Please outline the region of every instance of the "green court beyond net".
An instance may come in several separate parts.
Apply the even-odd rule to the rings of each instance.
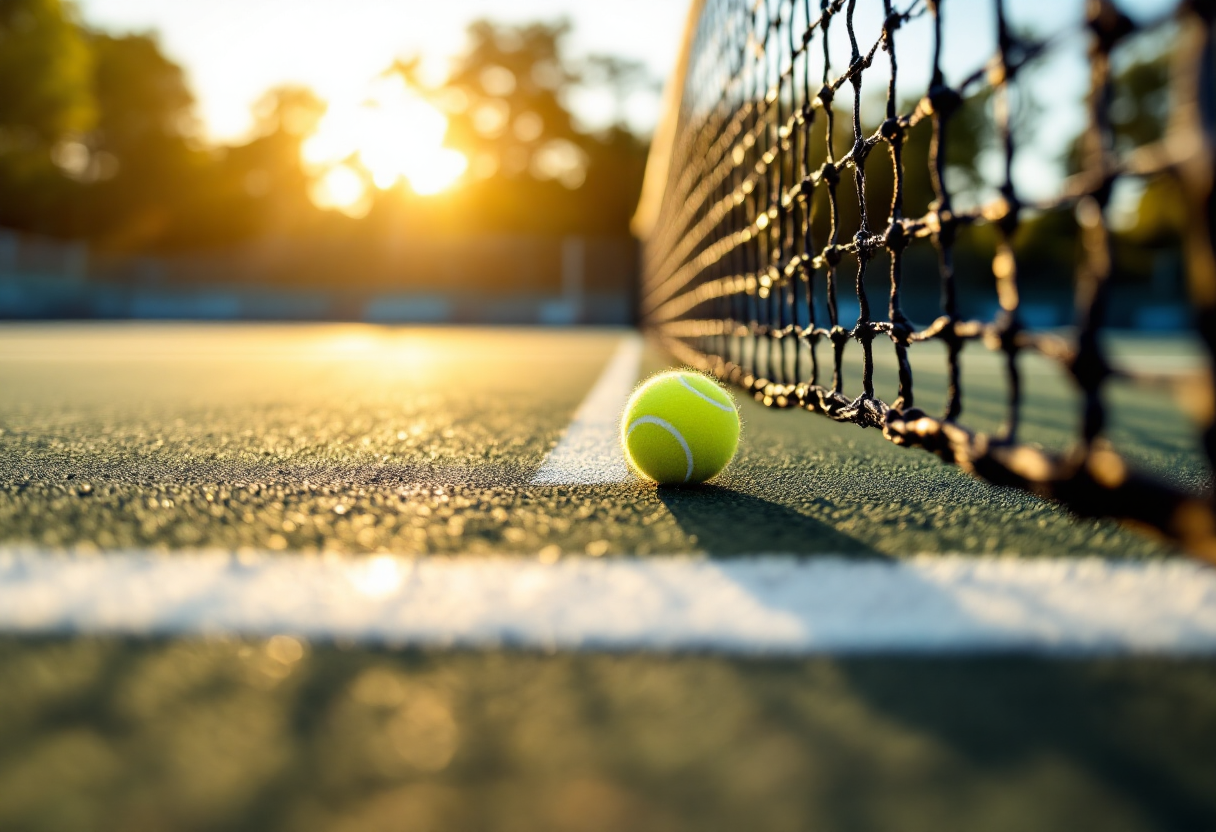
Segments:
[[[1022,200],[1014,177],[1015,133],[1010,103],[1024,70],[1076,31],[1034,39],[1015,33],[1002,0],[993,3],[997,52],[973,73],[951,83],[943,70],[943,16],[973,13],[972,0],[898,3],[887,0],[703,0],[694,8],[679,71],[683,74],[655,142],[637,224],[646,242],[640,313],[680,360],[740,385],[770,406],[805,408],[844,422],[880,429],[895,444],[924,448],[994,483],[1016,486],[1062,502],[1081,515],[1114,517],[1147,525],[1209,559],[1216,559],[1216,515],[1210,495],[1191,494],[1130,468],[1104,438],[1106,388],[1126,375],[1110,364],[1098,341],[1107,313],[1112,267],[1107,211],[1116,182],[1125,178],[1173,177],[1185,199],[1190,222],[1183,241],[1192,311],[1209,355],[1216,344],[1216,258],[1213,248],[1216,99],[1215,2],[1184,2],[1166,19],[1138,26],[1112,2],[1089,0],[1084,9],[1090,80],[1087,126],[1079,142],[1079,170],[1050,202]],[[1075,291],[1075,335],[1030,331],[1019,309],[1018,264],[1012,239],[1029,212],[1074,210],[1080,239]],[[1111,121],[1114,84],[1111,59],[1134,34],[1176,32],[1169,126],[1163,140],[1118,153]],[[1019,354],[1028,350],[1055,360],[1070,374],[1081,392],[1081,433],[1072,452],[1044,452],[1018,433],[1025,379],[1019,370]],[[987,95],[1004,170],[997,199],[960,208],[947,185],[947,151],[956,114],[974,96]],[[959,357],[973,341],[1004,354],[1008,412],[1003,430],[988,436],[964,424]],[[1000,307],[991,320],[969,320],[960,311],[954,251],[960,232],[982,224],[995,230],[995,255],[987,272]],[[924,329],[912,325],[900,299],[907,251],[920,244],[936,249],[941,293],[939,316]],[[897,57],[902,28],[923,17],[932,29],[930,86],[908,112],[901,112]],[[949,383],[945,413],[930,416],[916,406],[911,356],[916,345],[937,340],[945,346]],[[907,136],[928,119],[933,133],[927,160],[932,199],[922,216],[906,216]],[[874,350],[889,342],[898,364],[898,395],[888,403],[874,392]],[[866,182],[881,164],[890,192],[889,216],[875,217]],[[867,269],[889,267],[885,320],[864,285]],[[864,125],[863,84],[885,84],[885,116]],[[846,345],[863,352],[859,395],[842,368]],[[856,12],[881,3],[880,24],[863,33]],[[833,66],[831,41],[847,33],[848,66]],[[842,321],[840,292],[856,292],[857,321]],[[1216,432],[1209,426],[1201,438],[1209,460],[1216,454]]]

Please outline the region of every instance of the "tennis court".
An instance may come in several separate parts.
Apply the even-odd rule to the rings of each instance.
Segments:
[[[628,476],[614,482],[532,484],[561,474],[560,444],[581,424],[584,443],[595,438],[587,396],[661,367],[671,360],[629,332],[302,327],[10,326],[2,332],[3,431],[3,733],[0,791],[5,828],[584,829],[890,828],[1061,829],[1205,828],[1216,815],[1209,739],[1215,724],[1211,579],[1162,544],[1104,521],[1079,521],[1054,504],[981,483],[924,453],[895,447],[878,433],[743,399],[744,445],[730,472],[711,486],[666,492]],[[1201,475],[1184,415],[1167,398],[1126,413],[1118,428],[1141,462],[1184,484]],[[1182,341],[1121,342],[1129,360],[1194,358]],[[909,594],[909,581],[890,578],[891,563],[911,558],[932,593]],[[972,565],[997,556],[995,575],[943,569],[953,553]],[[810,595],[823,580],[842,601]],[[885,617],[906,629],[866,627]],[[798,620],[799,603],[821,615]]]
[[[123,34],[41,0],[36,14],[0,16],[0,46],[16,37],[48,83],[23,110],[0,96],[0,350],[0,829],[4,832],[294,832],[839,831],[1216,830],[1216,504],[1211,500],[1216,441],[1216,3],[947,3],[922,0],[694,0],[654,134],[629,122],[629,97],[654,85],[635,57],[563,52],[572,23],[473,20],[443,79],[428,80],[425,50],[398,56],[359,93],[275,87],[255,106],[256,130],[238,141],[191,134],[188,77],[151,36]],[[730,467],[704,485],[655,485],[622,446],[622,414],[639,383],[674,366],[714,375],[735,396],[743,437]],[[670,400],[632,422],[665,426],[693,478],[695,456]],[[344,65],[378,38],[335,32],[331,64]],[[719,409],[712,424],[735,426],[729,403],[696,377],[683,386]],[[596,128],[577,99],[595,92],[616,104],[615,118]],[[292,47],[333,22],[301,5]],[[181,317],[159,322],[17,318]],[[457,326],[453,322],[528,320],[550,325]],[[292,50],[265,48],[257,61],[290,60]]]

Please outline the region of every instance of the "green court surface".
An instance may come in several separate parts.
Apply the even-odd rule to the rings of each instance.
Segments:
[[[529,480],[561,435],[623,334],[614,330],[584,333],[442,329],[391,330],[367,327],[48,326],[0,329],[0,539],[55,546],[138,547],[207,547],[410,553],[534,553],[548,545],[566,552],[755,554],[760,552],[904,555],[941,552],[1147,557],[1167,554],[1162,545],[1104,522],[1077,521],[1059,508],[1025,495],[987,486],[927,455],[893,446],[877,432],[742,401],[744,437],[739,456],[726,474],[701,489],[662,492],[642,483],[529,487]],[[1191,426],[1163,394],[1145,400],[1116,396],[1114,438],[1134,459],[1177,480],[1198,486],[1204,477]],[[1026,435],[1062,447],[1076,413],[1068,388],[1046,366],[1029,366]],[[982,428],[999,427],[1002,396],[996,360],[977,349],[966,362],[967,421]],[[918,353],[918,403],[930,409],[943,388],[942,362]],[[667,366],[667,357],[652,347],[643,358],[643,373]],[[1164,345],[1150,342],[1136,353],[1151,356]],[[1187,357],[1181,344],[1166,354]]]
[[[0,642],[0,827],[9,830],[679,830],[1079,830],[1211,829],[1216,819],[1211,738],[1216,731],[1216,667],[1209,663],[1137,659],[1054,662],[1028,658],[743,660],[693,656],[478,653],[425,654],[314,647],[299,654],[274,643],[81,641]]]
[[[0,635],[0,830],[436,830],[1199,830],[1216,828],[1216,660],[1192,656],[839,655],[774,658],[698,653],[405,649],[321,639],[218,637],[120,637],[81,632],[74,635]],[[0,327],[0,545],[96,555],[151,549],[171,557],[198,550],[357,555],[647,556],[900,558],[944,554],[1169,562],[1183,556],[1163,544],[1104,521],[1077,520],[1055,505],[975,481],[924,453],[896,448],[876,432],[743,400],[744,440],[734,465],[710,486],[664,491],[630,479],[608,484],[530,485],[626,333],[345,326],[36,325]],[[1136,462],[1190,488],[1207,483],[1191,422],[1168,395],[1116,390],[1111,437]],[[1063,448],[1075,417],[1072,393],[1052,368],[1029,361],[1026,438]],[[996,361],[977,350],[966,353],[967,423],[987,430],[1000,425],[1002,389]],[[1185,370],[1195,366],[1194,348],[1180,340],[1136,338],[1112,344],[1122,361],[1139,369]],[[926,347],[915,359],[918,405],[934,410],[944,390],[943,363]],[[668,366],[669,359],[652,343],[642,356],[642,374]],[[880,393],[891,383],[890,367],[879,367]]]

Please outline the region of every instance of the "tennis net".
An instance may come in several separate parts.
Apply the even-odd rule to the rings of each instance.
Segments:
[[[1109,0],[1078,3],[1076,31],[1034,37],[1014,27],[1004,1],[987,3],[994,52],[954,79],[945,68],[947,15],[975,15],[980,0],[702,0],[694,6],[665,120],[656,135],[636,225],[645,242],[640,307],[643,321],[680,360],[743,387],[768,406],[805,408],[844,422],[880,429],[895,444],[926,449],[980,477],[1060,501],[1081,515],[1114,517],[1150,527],[1200,555],[1216,560],[1216,514],[1210,494],[1193,493],[1130,467],[1107,439],[1109,386],[1126,377],[1102,349],[1112,281],[1112,196],[1120,182],[1171,178],[1190,218],[1181,233],[1191,313],[1209,356],[1216,343],[1216,254],[1214,248],[1216,145],[1216,3],[1190,0],[1157,20],[1135,21]],[[1021,147],[1014,104],[1028,71],[1070,37],[1082,39],[1089,73],[1084,127],[1074,146],[1072,172],[1049,199],[1024,195],[1014,171]],[[1061,332],[1031,329],[1020,299],[1018,233],[1028,218],[1061,211],[1075,218],[1075,328]],[[1132,147],[1116,137],[1112,117],[1118,52],[1144,32],[1168,40],[1172,60],[1165,134]],[[1070,451],[1050,452],[1022,439],[1019,420],[1028,383],[1019,358],[1029,351],[1058,363],[1080,391],[1079,435]],[[1007,402],[1003,429],[984,433],[969,427],[963,411],[962,354],[981,347],[1000,355]],[[976,106],[991,133],[996,175],[988,198],[961,200],[951,187],[951,147],[972,137]],[[980,274],[996,301],[992,314],[969,315],[960,302],[959,239],[984,228],[993,242]],[[940,296],[932,322],[918,328],[905,311],[905,274],[910,253],[926,247],[936,253],[935,280]],[[948,386],[944,411],[931,414],[917,406],[912,358],[930,341],[944,346]],[[907,33],[918,26],[929,75],[910,98],[901,84]],[[875,350],[892,349],[899,383],[888,402],[875,389]],[[1210,463],[1216,453],[1216,432],[1209,424],[1200,438]],[[847,373],[845,350],[861,350],[860,372]],[[930,136],[922,153],[911,146],[916,131]],[[918,184],[925,193],[921,210],[911,210]]]

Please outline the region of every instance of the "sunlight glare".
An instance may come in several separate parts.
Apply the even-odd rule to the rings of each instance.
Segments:
[[[364,217],[370,208],[366,185],[359,173],[345,165],[339,165],[329,169],[324,175],[313,184],[310,195],[315,204],[322,208],[339,210],[355,218]]]
[[[420,167],[406,174],[411,188],[417,194],[427,196],[436,194],[446,189],[464,174],[468,167],[468,159],[458,151],[442,148],[432,157],[428,168]]]
[[[356,103],[332,103],[314,135],[304,142],[301,153],[304,164],[325,182],[333,171],[341,170],[353,162],[370,176],[370,184],[381,190],[389,190],[404,180],[412,191],[420,195],[434,195],[452,186],[468,169],[468,160],[462,153],[444,146],[448,125],[445,115],[407,86],[398,75],[378,79],[365,99]],[[354,191],[345,173],[338,185],[347,195]],[[330,199],[330,205],[343,210],[336,200]]]
[[[379,555],[374,557],[354,561],[347,571],[348,579],[358,591],[371,598],[384,598],[397,592],[404,583],[412,570],[412,564],[399,561],[391,556]]]

